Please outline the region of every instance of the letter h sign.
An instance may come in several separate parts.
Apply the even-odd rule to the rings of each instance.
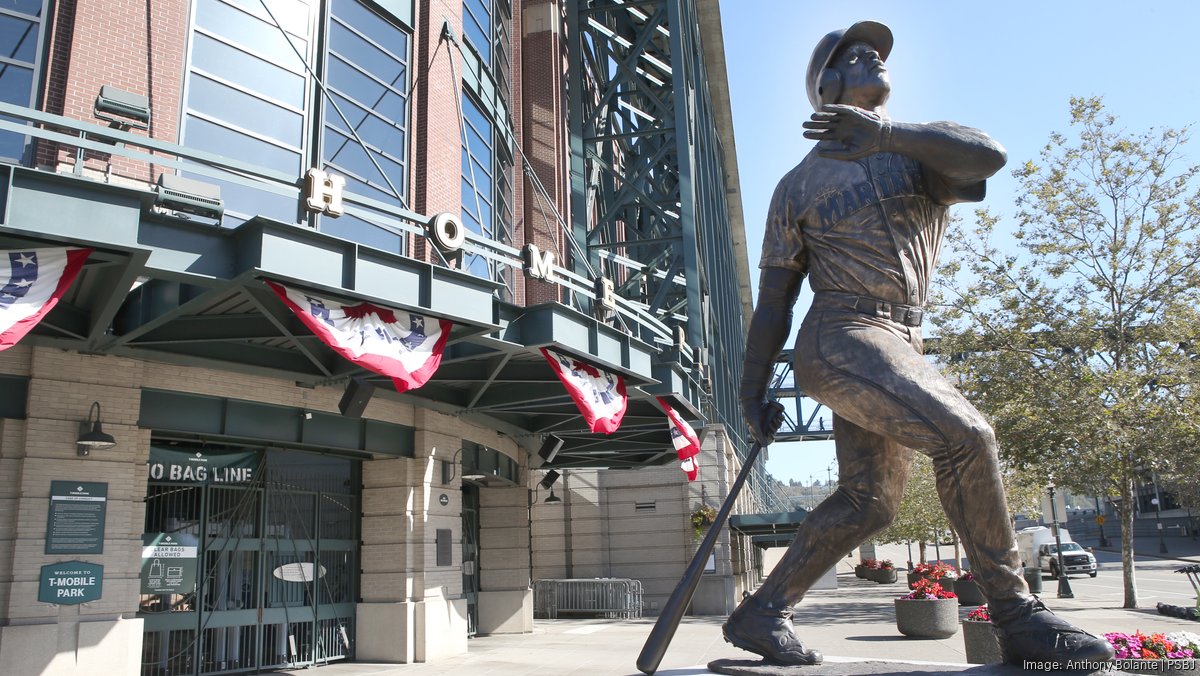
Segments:
[[[307,172],[306,179],[307,208],[312,211],[336,217],[342,215],[344,211],[342,200],[345,178],[341,176],[327,173],[314,167]]]

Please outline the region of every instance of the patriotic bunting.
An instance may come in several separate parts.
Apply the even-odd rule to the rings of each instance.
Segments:
[[[699,472],[698,455],[700,451],[700,443],[697,436],[692,427],[675,412],[665,399],[660,397],[656,399],[667,414],[669,427],[673,445],[681,462],[681,467],[690,481],[696,481]]]
[[[543,354],[568,391],[592,431],[611,434],[619,428],[627,406],[626,390],[623,378],[547,348],[540,348]]]
[[[47,248],[49,249],[0,250],[0,350],[8,349],[21,340],[57,303],[76,277],[92,250],[88,248]]]
[[[345,358],[376,373],[390,377],[399,393],[418,388],[429,380],[438,367],[452,327],[452,322],[398,310],[385,309],[366,302],[348,305],[315,296],[268,280],[268,285],[315,335]]]

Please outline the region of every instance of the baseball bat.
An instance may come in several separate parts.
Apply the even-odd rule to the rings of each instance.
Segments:
[[[743,465],[718,513],[680,581],[663,607],[645,643],[637,661],[637,668],[645,674],[652,674],[656,671],[699,584],[708,558],[735,502],[761,450],[761,445],[756,442],[752,446]]]

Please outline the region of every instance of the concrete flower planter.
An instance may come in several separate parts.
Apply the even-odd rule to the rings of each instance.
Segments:
[[[868,568],[864,565],[859,564],[854,567],[854,572],[855,576],[861,579],[865,578]]]
[[[986,599],[975,580],[959,579],[955,580],[953,588],[959,599],[959,604],[965,606],[977,606],[986,603]]]
[[[959,626],[957,598],[947,599],[895,599],[895,605],[897,628],[903,635],[915,638],[947,638],[957,633]]]
[[[893,569],[875,569],[866,571],[866,579],[882,584],[890,584],[896,582],[898,578],[897,572]]]
[[[961,623],[964,639],[967,662],[971,664],[987,664],[1001,662],[1002,658],[998,634],[991,622],[981,621],[965,621]]]

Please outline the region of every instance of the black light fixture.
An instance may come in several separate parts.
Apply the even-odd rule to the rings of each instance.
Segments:
[[[99,403],[95,400],[89,410],[88,419],[79,426],[81,431],[77,441],[77,455],[86,457],[93,450],[103,450],[113,448],[116,444],[116,439],[111,435],[103,432],[100,418],[101,412]],[[93,411],[95,417],[93,421]]]
[[[442,484],[450,484],[455,478],[458,458],[462,455],[465,448],[460,448],[455,453],[450,461],[442,461]],[[488,477],[477,469],[464,467],[464,473],[468,470],[471,472],[463,474],[462,479],[465,481],[479,481]],[[436,453],[436,446],[433,451]]]
[[[548,504],[561,503],[562,499],[555,495],[553,488],[550,489],[550,494],[544,501],[544,503]]]

